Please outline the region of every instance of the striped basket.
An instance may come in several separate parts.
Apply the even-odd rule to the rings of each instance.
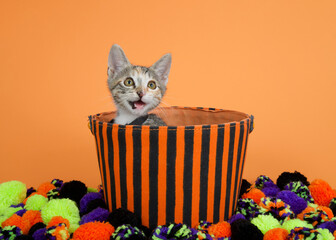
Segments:
[[[235,209],[241,183],[249,133],[253,130],[253,117],[240,112],[209,108],[170,107],[156,113],[166,122],[168,126],[157,127],[151,126],[138,126],[113,124],[109,123],[115,116],[114,112],[89,116],[89,126],[95,139],[100,170],[106,202],[110,210],[122,207],[135,213],[141,219],[142,224],[151,228],[171,222],[182,223],[194,226],[201,220],[213,222],[223,221],[231,216]]]

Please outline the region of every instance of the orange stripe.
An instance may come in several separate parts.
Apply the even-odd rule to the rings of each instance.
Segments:
[[[213,222],[214,204],[214,199],[215,179],[216,158],[216,153],[217,133],[218,129],[217,125],[211,125],[210,136],[210,140],[209,159],[209,163],[208,184],[208,198],[207,202],[208,206],[207,213],[207,221]]]
[[[183,183],[184,161],[184,135],[185,127],[183,126],[179,126],[177,127],[176,140],[176,162],[175,166],[176,168],[175,173],[176,171],[175,180],[175,192],[176,190],[175,197],[175,222],[178,223],[182,223],[183,221],[183,200],[184,196],[183,191]]]
[[[149,225],[149,148],[150,144],[149,139],[149,126],[142,126],[141,139],[142,150],[141,157],[141,186],[142,192],[141,190],[142,202],[142,224],[148,227]]]
[[[133,176],[133,135],[132,137],[133,130],[133,126],[131,125],[126,127],[125,133],[126,147],[126,171],[127,191],[127,207],[129,211],[133,212],[134,210],[134,195]]]
[[[114,153],[114,168],[115,180],[116,198],[116,208],[120,208],[121,206],[121,201],[120,182],[120,171],[119,152],[118,131],[119,125],[114,125],[112,129],[112,137]]]
[[[229,150],[230,134],[230,124],[225,124],[224,141],[223,157],[222,164],[222,181],[221,190],[220,209],[220,217],[219,221],[224,221],[224,215],[226,200],[225,198],[226,194],[226,180],[227,174],[228,154]]]
[[[191,219],[191,226],[195,226],[199,221],[199,217],[200,191],[200,172],[201,160],[202,138],[202,126],[195,126],[194,131],[194,144],[193,161],[192,180],[193,178],[192,185],[192,206],[191,210],[192,214]]]
[[[105,190],[108,197],[109,195],[108,202],[108,206],[111,211],[112,209],[111,189],[110,172],[110,168],[108,158],[108,148],[107,131],[107,123],[103,123],[103,129],[102,129],[104,145],[104,155],[105,163],[106,179],[106,183],[107,187]]]
[[[167,170],[167,127],[160,127],[158,136],[159,140],[158,172],[158,221],[157,225],[161,225],[165,224],[166,218],[166,188]]]
[[[230,200],[230,204],[229,208],[230,210],[229,217],[231,217],[231,213],[234,212],[230,209],[233,209],[234,199],[235,184],[236,176],[236,170],[237,158],[239,143],[240,128],[240,124],[238,123],[236,123],[235,134],[234,145],[234,149],[232,167],[232,172],[231,187]]]

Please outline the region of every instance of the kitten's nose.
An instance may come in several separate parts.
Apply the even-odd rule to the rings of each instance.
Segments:
[[[144,95],[142,91],[141,91],[136,93],[138,94],[138,95],[141,99]]]

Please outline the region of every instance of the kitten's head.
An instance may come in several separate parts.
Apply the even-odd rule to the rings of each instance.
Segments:
[[[125,110],[134,115],[141,116],[146,115],[151,110],[158,106],[166,90],[166,85],[168,81],[168,76],[171,64],[171,55],[167,54],[165,55],[150,67],[137,66],[130,64],[121,47],[115,44],[111,48],[108,59],[108,86],[117,108]]]

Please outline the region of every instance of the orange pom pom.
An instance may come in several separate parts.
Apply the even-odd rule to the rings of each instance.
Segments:
[[[266,232],[264,236],[263,240],[286,240],[289,233],[288,232],[286,229],[279,228],[275,228]]]
[[[18,214],[13,214],[13,215],[2,223],[2,228],[6,227],[7,226],[15,226],[19,228],[20,228],[24,235],[28,233],[30,228],[29,223],[29,222],[22,219],[23,218],[17,215]]]
[[[35,192],[33,193],[23,201],[23,204],[26,204],[27,200],[31,197],[37,194],[41,195],[47,198],[47,194],[43,193]]]
[[[261,200],[261,198],[265,197],[265,195],[261,190],[256,188],[252,188],[250,191],[242,195],[242,198],[248,198],[253,199],[259,206],[259,204]]]
[[[216,236],[214,237],[219,238],[224,237],[224,238],[232,236],[231,235],[231,227],[229,223],[225,221],[215,224],[211,225],[208,229],[208,233],[211,235]]]
[[[44,194],[46,195],[49,191],[55,189],[56,187],[52,184],[48,182],[46,182],[42,184],[38,187],[37,192],[41,194],[41,195]]]
[[[39,222],[43,222],[40,211],[30,210],[29,210],[23,214],[22,219],[28,223],[29,225],[29,229],[35,224]]]
[[[320,179],[316,179],[310,184],[309,189],[313,198],[314,198],[316,204],[324,206],[329,206],[330,201],[334,198],[334,192],[330,185],[326,182],[325,181]]]
[[[63,226],[57,226],[55,230],[53,231],[51,235],[55,237],[56,239],[57,240],[65,240],[70,239],[70,235],[68,231],[68,230],[65,225],[61,225]]]
[[[305,213],[314,212],[315,210],[316,209],[310,206],[307,206],[301,213],[297,215],[297,218],[301,220],[305,220],[303,218]]]
[[[322,206],[318,206],[317,208],[318,210],[322,210],[327,214],[329,219],[331,219],[335,216],[334,215],[332,211],[329,207]]]
[[[74,233],[73,236],[73,240],[88,240],[92,239],[109,240],[111,236],[114,231],[114,227],[110,224],[109,223],[97,222],[90,222],[80,226]]]
[[[49,222],[46,228],[50,228],[50,227],[59,225],[60,223],[64,223],[68,229],[70,225],[69,220],[66,219],[60,216],[54,216]]]

